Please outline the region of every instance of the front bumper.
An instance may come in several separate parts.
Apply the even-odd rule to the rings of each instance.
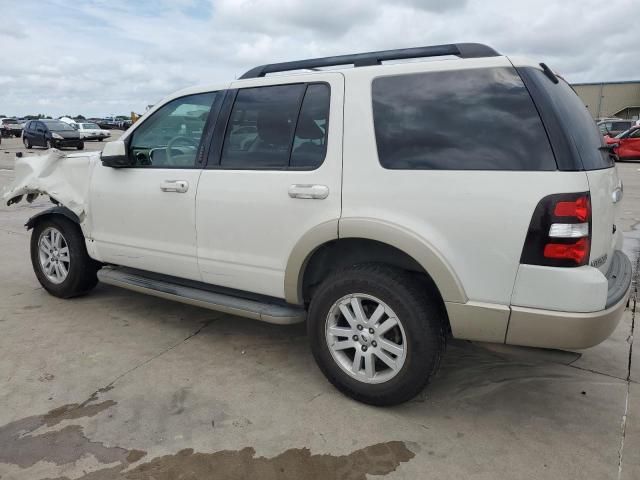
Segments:
[[[82,145],[83,141],[83,139],[51,139],[52,143],[55,148],[72,148],[72,147],[76,148],[81,145]]]
[[[512,306],[506,337],[506,344],[536,347],[566,349],[579,349],[591,347],[605,340],[616,328],[621,318],[626,306],[631,286],[632,274],[632,265],[627,256],[621,251],[614,251],[611,265],[606,276],[608,284],[607,298],[604,310],[592,312],[581,313]]]

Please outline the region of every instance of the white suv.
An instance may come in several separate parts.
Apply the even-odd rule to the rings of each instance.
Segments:
[[[620,251],[622,239],[613,219],[623,191],[614,164],[590,115],[569,85],[543,64],[502,56],[483,44],[457,44],[315,59],[256,67],[232,83],[187,89],[165,99],[101,152],[16,159],[16,180],[4,196],[9,204],[46,193],[58,206],[30,218],[32,263],[40,283],[53,295],[66,298],[86,293],[99,281],[154,295],[277,324],[306,321],[313,353],[323,373],[338,389],[363,402],[386,406],[408,400],[425,386],[438,367],[449,334],[455,338],[551,348],[583,348],[599,343],[615,329],[625,307],[631,280],[631,261]],[[401,59],[439,56],[459,58],[399,63]]]

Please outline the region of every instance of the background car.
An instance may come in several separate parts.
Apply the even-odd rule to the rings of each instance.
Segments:
[[[10,137],[8,136],[20,137],[22,130],[22,125],[16,119],[8,118],[2,118],[0,121],[0,134],[3,136]]]
[[[23,142],[26,148],[31,148],[34,146],[42,146],[48,148],[60,148],[71,147],[80,150],[84,150],[84,143],[79,133],[70,125],[59,120],[54,120],[42,119],[40,120],[32,120],[27,123],[23,131]]]
[[[634,122],[630,120],[616,119],[606,119],[598,122],[598,127],[603,136],[607,136],[614,137],[619,134],[624,132],[632,127]]]
[[[636,126],[614,137],[605,137],[605,142],[609,145],[618,145],[613,148],[613,152],[622,160],[640,160],[640,126]]]
[[[112,119],[99,119],[94,122],[100,127],[98,128],[109,130],[118,128],[118,125],[116,121]]]
[[[102,141],[106,138],[110,137],[111,133],[107,130],[101,129],[96,123],[86,122],[80,122],[82,123],[77,123],[73,126],[79,133],[81,138],[85,140],[95,140]]]

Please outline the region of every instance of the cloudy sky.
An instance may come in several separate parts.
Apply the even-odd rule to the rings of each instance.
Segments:
[[[141,111],[172,91],[191,85],[231,80],[253,66],[264,63],[354,52],[467,41],[487,43],[505,54],[526,55],[549,64],[572,82],[640,79],[640,0],[407,0],[111,0],[0,0],[0,114],[20,116],[30,114],[102,116]]]

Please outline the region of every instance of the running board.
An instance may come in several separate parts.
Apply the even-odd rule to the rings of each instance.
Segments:
[[[227,313],[279,325],[287,325],[303,322],[307,316],[304,309],[293,306],[282,305],[254,300],[177,284],[162,280],[147,277],[112,267],[103,267],[97,274],[99,280],[104,283],[147,294],[221,312]]]

